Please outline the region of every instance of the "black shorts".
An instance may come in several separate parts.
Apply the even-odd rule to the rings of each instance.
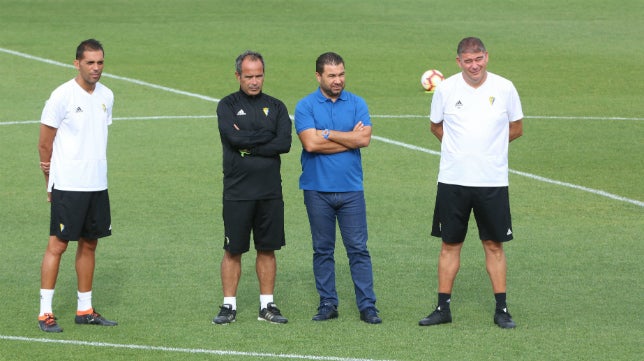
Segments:
[[[470,214],[473,210],[477,224],[480,240],[490,240],[498,242],[513,240],[508,187],[469,187],[457,185],[438,183],[432,230],[432,236],[439,237],[446,243],[459,243],[464,241],[467,233]]]
[[[106,237],[111,235],[111,220],[109,196],[107,190],[90,192],[64,191],[53,189],[51,195],[51,204],[50,235],[56,236],[61,239],[69,241],[76,241],[80,238],[95,239]]]
[[[223,248],[233,254],[241,254],[249,251],[250,247],[250,235],[252,230],[255,249],[261,251],[269,251],[278,250],[285,245],[284,218],[284,203],[282,199],[270,199],[266,200],[236,201],[223,200],[223,215],[225,236]]]

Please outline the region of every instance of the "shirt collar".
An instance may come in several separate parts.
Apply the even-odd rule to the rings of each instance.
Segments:
[[[322,92],[319,86],[316,93],[316,97],[318,101],[322,103],[327,101],[331,101],[331,99],[327,98]],[[348,100],[348,97],[345,91],[343,89],[338,99],[339,100],[345,101]]]

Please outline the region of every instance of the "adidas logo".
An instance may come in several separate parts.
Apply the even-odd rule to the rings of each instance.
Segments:
[[[512,234],[512,230],[509,228],[507,231],[506,235],[511,235]]]
[[[78,113],[83,112],[82,108],[80,106],[76,108],[76,113]]]
[[[237,113],[237,114],[235,115],[240,116],[246,115],[246,114],[243,109],[240,109]]]
[[[459,99],[455,105],[455,107],[460,109],[461,107],[462,109],[463,105],[461,101]]]

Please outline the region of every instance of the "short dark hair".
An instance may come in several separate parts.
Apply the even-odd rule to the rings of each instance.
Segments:
[[[470,53],[485,52],[486,48],[480,38],[474,37],[466,37],[459,42],[457,49],[457,55],[459,56],[464,53]]]
[[[327,52],[322,54],[317,58],[316,63],[316,73],[322,74],[324,70],[324,65],[336,65],[345,64],[342,58],[339,54],[332,52]]]
[[[83,58],[83,53],[86,51],[100,51],[104,52],[102,45],[98,40],[94,39],[89,39],[82,41],[78,46],[76,50],[76,60],[79,60]]]
[[[265,66],[263,58],[261,54],[257,52],[249,50],[248,50],[240,54],[236,59],[235,65],[236,67],[236,72],[241,75],[241,65],[244,59],[248,57],[253,61],[259,60],[262,64],[262,68],[266,69],[265,68]]]

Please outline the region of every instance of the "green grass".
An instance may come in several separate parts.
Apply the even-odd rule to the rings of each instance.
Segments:
[[[480,35],[490,51],[490,70],[510,78],[520,91],[525,115],[525,136],[510,145],[510,167],[515,170],[616,195],[623,200],[513,174],[510,178],[515,240],[506,246],[509,262],[509,306],[519,327],[503,331],[492,324],[493,300],[480,246],[472,224],[453,296],[454,324],[428,328],[416,326],[436,302],[436,263],[440,242],[429,236],[439,156],[374,139],[363,152],[371,250],[382,325],[374,326],[359,322],[344,249],[338,244],[337,263],[340,319],[319,325],[310,321],[318,301],[312,276],[310,234],[298,181],[300,145],[295,136],[293,150],[283,158],[283,183],[286,206],[287,247],[278,253],[277,301],[290,323],[283,327],[257,322],[258,291],[252,252],[245,256],[238,298],[238,322],[225,328],[210,324],[222,299],[218,269],[222,253],[221,190],[221,152],[214,114],[217,103],[106,77],[102,81],[115,91],[116,100],[109,147],[109,175],[114,234],[100,243],[93,301],[101,313],[120,322],[116,328],[76,327],[72,320],[75,309],[74,247],[64,256],[53,306],[65,331],[56,335],[44,334],[36,327],[40,263],[46,242],[49,211],[37,154],[38,125],[24,121],[38,120],[45,100],[55,87],[74,76],[76,71],[0,51],[0,256],[0,360],[85,360],[89,355],[96,360],[268,360],[281,358],[260,354],[393,360],[633,360],[643,353],[642,301],[644,202],[644,124],[642,51],[644,3],[635,0],[511,1],[353,1],[322,3],[302,1],[119,0],[93,4],[66,0],[0,0],[0,48],[70,64],[78,41],[94,36],[105,44],[107,73],[218,99],[235,90],[234,57],[247,48],[263,52],[267,63],[265,92],[283,99],[292,114],[297,101],[315,88],[314,60],[322,51],[335,50],[346,58],[348,90],[364,96],[374,117],[374,135],[436,152],[440,146],[430,133],[427,117],[431,96],[420,89],[419,78],[424,70],[435,67],[448,76],[459,71],[454,61],[456,44],[463,36]],[[150,346],[142,349],[102,346],[90,343]],[[187,353],[180,350],[221,350],[229,354]],[[156,116],[171,118],[128,120],[122,118]],[[46,343],[41,341],[78,341],[84,344]],[[180,116],[212,116],[188,120]]]

